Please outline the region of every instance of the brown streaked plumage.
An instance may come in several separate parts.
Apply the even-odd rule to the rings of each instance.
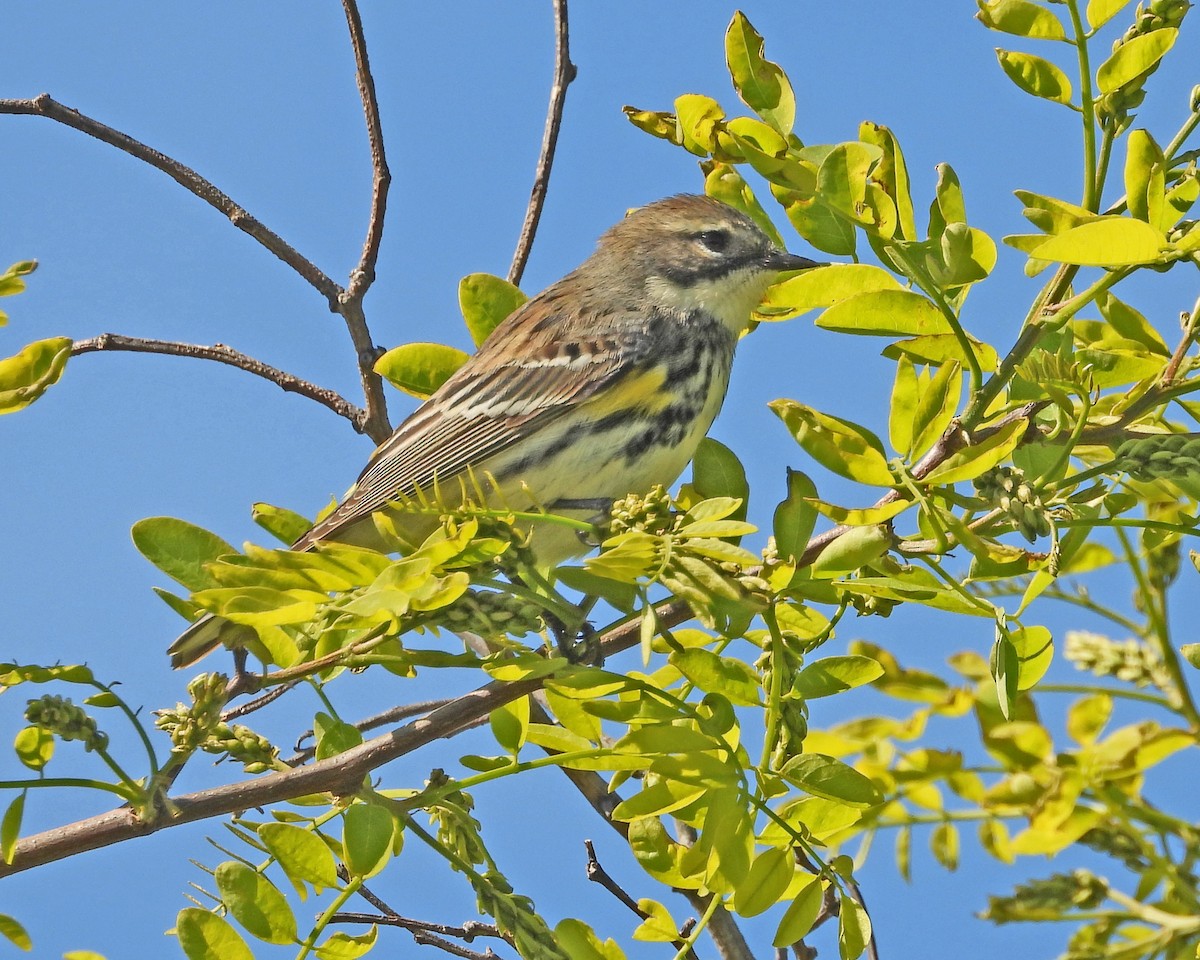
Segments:
[[[516,510],[531,505],[530,490],[540,505],[606,501],[674,481],[687,465],[723,402],[736,342],[767,286],[782,272],[818,265],[777,248],[748,216],[705,196],[680,195],[635,210],[601,237],[596,251],[578,268],[518,309],[496,328],[477,352],[379,447],[345,499],[293,545],[305,551],[326,540],[373,543],[372,515],[402,497],[433,489],[457,492],[462,477],[495,478],[501,499]],[[171,646],[176,667],[192,662],[220,642],[217,619],[202,618]],[[538,555],[556,561],[584,549],[569,536],[553,538],[534,533]]]

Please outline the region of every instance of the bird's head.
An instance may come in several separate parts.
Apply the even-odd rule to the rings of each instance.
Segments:
[[[822,265],[781,249],[746,215],[715,199],[699,195],[677,195],[637,209],[603,235],[596,253],[586,266],[616,277],[619,272],[622,283],[639,287],[654,306],[675,312],[706,311],[740,333],[769,285],[781,274]]]

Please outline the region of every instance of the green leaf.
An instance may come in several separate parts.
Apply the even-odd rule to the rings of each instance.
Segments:
[[[867,181],[873,164],[880,159],[881,150],[873,145],[853,141],[837,144],[822,160],[817,177],[817,193],[823,203],[827,204],[843,216],[860,223],[870,223],[869,218],[864,218],[868,188]]]
[[[37,261],[28,260],[18,262],[10,266],[0,277],[0,297],[13,295],[23,292],[27,286],[21,278],[35,270],[37,266]],[[7,317],[0,311],[0,326],[4,325]]]
[[[1161,149],[1150,134],[1145,129],[1134,129],[1128,134],[1126,146],[1127,151],[1124,175],[1127,202],[1130,215],[1159,227],[1163,212],[1165,193],[1165,159]]]
[[[946,319],[936,306],[923,295],[902,289],[893,289],[859,294],[837,302],[825,310],[815,321],[818,327],[842,333],[883,336],[906,336],[949,333],[953,332]]]
[[[817,753],[807,753],[792,758],[784,766],[780,772],[783,777],[812,795],[839,802],[855,808],[864,809],[880,804],[883,798],[871,780],[851,767],[834,758]]]
[[[1131,0],[1089,0],[1086,10],[1086,16],[1089,26],[1094,30],[1102,26],[1110,20],[1128,4]]]
[[[1050,631],[1044,626],[1036,625],[1014,629],[1010,633],[1010,641],[1014,647],[1019,662],[1017,689],[1021,691],[1032,689],[1045,674],[1053,660],[1053,643]]]
[[[21,924],[11,916],[0,914],[0,934],[20,949],[27,951],[32,950],[32,941]]]
[[[517,286],[502,278],[486,273],[474,273],[463,278],[460,282],[458,291],[460,308],[475,345],[480,346],[498,325],[529,299]]]
[[[872,926],[870,918],[865,908],[846,892],[839,895],[840,908],[838,918],[838,939],[840,960],[856,960],[863,952],[872,935]]]
[[[644,942],[671,942],[679,938],[678,926],[664,905],[650,898],[639,898],[637,905],[639,911],[645,918],[632,933],[632,939]]]
[[[375,363],[373,369],[397,388],[421,399],[426,399],[440,387],[469,359],[469,355],[458,349],[438,343],[419,342],[402,345],[386,352]]]
[[[728,515],[736,519],[745,519],[750,491],[744,467],[737,456],[725,445],[707,436],[701,442],[693,459],[692,470],[692,488],[703,499],[708,500],[718,498],[737,499],[741,501],[740,505]]]
[[[734,910],[743,917],[757,916],[776,904],[785,893],[795,872],[795,859],[790,849],[771,847],[761,852],[755,857],[745,878],[736,888],[733,901]]]
[[[896,234],[900,239],[913,240],[917,239],[915,220],[907,168],[900,146],[893,132],[885,126],[864,120],[859,127],[859,140],[877,147],[882,151],[882,158],[872,171],[871,179],[881,187],[894,204],[897,218]]]
[[[768,405],[781,419],[805,451],[824,466],[841,476],[866,484],[880,486],[892,486],[895,481],[889,468],[882,444],[874,434],[862,427],[845,420],[825,414],[792,400],[782,399],[773,401]]]
[[[1008,77],[1021,89],[1034,96],[1065,104],[1070,102],[1072,94],[1071,82],[1065,73],[1053,63],[1035,55],[997,48],[996,52],[1000,65]]]
[[[942,822],[937,825],[931,833],[930,842],[931,851],[938,863],[951,872],[956,870],[959,862],[960,838],[957,828],[952,822]]]
[[[1106,291],[1097,297],[1096,304],[1112,332],[1124,340],[1132,341],[1145,347],[1150,353],[1166,358],[1171,355],[1171,350],[1158,332],[1141,313],[1119,299],[1110,292]]]
[[[804,667],[794,680],[793,691],[805,699],[813,699],[833,695],[872,682],[884,674],[882,666],[874,658],[858,655],[840,655],[819,659]]]
[[[716,129],[719,122],[724,119],[724,113],[719,104],[710,97],[692,94],[685,94],[675,99],[675,110],[682,139],[682,144],[689,152],[702,157],[707,156],[717,149]]]
[[[36,341],[27,345],[15,355],[0,361],[0,414],[15,412],[23,409],[35,401],[51,386],[59,380],[69,359],[73,341],[69,338],[60,337]]]
[[[883,524],[868,526],[855,526],[825,546],[812,564],[812,575],[820,580],[846,575],[881,557],[892,547],[895,538],[888,526]],[[856,580],[854,584],[860,584],[862,580]]]
[[[297,935],[296,920],[283,894],[265,877],[250,867],[238,861],[226,861],[217,867],[214,878],[222,900],[233,916],[250,934],[267,943],[286,944],[295,942]]]
[[[996,638],[991,651],[990,660],[990,669],[996,692],[1000,710],[1005,719],[1011,719],[1012,711],[1018,689],[1020,663],[1016,648],[1005,631],[998,629]]]
[[[1097,70],[1097,83],[1100,94],[1111,92],[1131,82],[1155,66],[1158,62],[1173,46],[1178,36],[1177,28],[1163,28],[1125,40]]]
[[[380,872],[392,855],[395,829],[395,822],[390,812],[381,806],[359,803],[350,807],[344,812],[343,845],[343,859],[346,867],[352,877],[368,878]]]
[[[1019,419],[1002,428],[981,442],[961,450],[947,458],[924,478],[922,483],[939,484],[950,484],[972,479],[981,475],[1005,460],[1022,440],[1028,428],[1028,420]]]
[[[356,936],[338,932],[333,934],[325,941],[314,949],[319,960],[356,960],[370,951],[377,941],[378,927],[373,923],[365,933]]]
[[[1034,249],[1031,256],[1044,260],[1088,266],[1121,266],[1153,263],[1162,260],[1165,243],[1163,236],[1153,227],[1143,221],[1121,216],[1106,216],[1070,229],[1063,233],[1049,238]]]
[[[892,392],[889,419],[889,439],[893,449],[906,458],[912,453],[913,431],[913,419],[918,405],[918,380],[914,364],[907,355],[901,355],[898,360],[896,374]]]
[[[252,520],[287,546],[292,544],[311,528],[312,522],[296,512],[261,502],[252,505]]]
[[[943,365],[921,391],[913,421],[913,431],[914,435],[911,452],[912,456],[919,456],[929,449],[942,436],[953,419],[961,396],[962,381],[960,364],[955,360]]]
[[[812,928],[823,902],[824,886],[817,877],[813,876],[794,898],[781,919],[772,941],[773,946],[780,948],[787,947],[803,938]]]
[[[0,822],[0,856],[6,864],[11,864],[14,859],[22,822],[26,795],[27,791],[22,790],[8,806]]]
[[[742,12],[736,11],[725,35],[726,60],[734,86],[742,101],[784,136],[791,133],[795,115],[795,97],[789,80],[779,65],[763,58],[764,41]]]
[[[671,652],[669,662],[694,684],[704,691],[720,693],[736,704],[752,706],[759,704],[760,683],[757,675],[751,667],[739,660],[720,656],[701,647]]]
[[[132,526],[131,534],[134,545],[144,557],[166,574],[193,592],[215,587],[217,583],[204,566],[224,556],[238,553],[231,545],[216,535],[193,524],[172,517],[152,517],[138,521]]]
[[[977,0],[980,9],[976,16],[987,28],[1010,34],[1033,39],[1066,40],[1066,34],[1061,21],[1050,11],[1029,0]]]
[[[836,213],[819,198],[807,199],[796,199],[785,207],[790,222],[804,240],[817,249],[833,255],[849,256],[854,254],[856,247],[856,235],[854,224]]]
[[[489,720],[492,731],[499,745],[508,752],[515,755],[525,743],[530,720],[530,704],[529,697],[525,696],[506,703],[491,712]]]
[[[324,889],[335,887],[337,883],[336,864],[331,850],[315,833],[290,824],[269,822],[260,825],[257,832],[260,839],[293,883],[308,882],[319,892]]]
[[[868,264],[833,264],[804,271],[769,287],[755,314],[756,319],[772,321],[787,319],[801,315],[812,309],[826,307],[858,295],[882,291],[895,291],[903,289],[891,274],[879,267]]]
[[[831,519],[836,523],[851,526],[872,526],[882,524],[903,512],[912,505],[912,501],[903,499],[888,502],[882,505],[863,508],[845,508],[813,498],[812,503],[821,514]]]
[[[628,822],[646,817],[662,815],[679,809],[692,803],[707,793],[709,788],[703,784],[690,784],[667,779],[660,779],[645,787],[638,793],[614,807],[610,817],[619,822]]]
[[[335,756],[359,745],[363,742],[362,733],[355,727],[322,712],[318,712],[314,719],[314,732],[316,739],[316,759],[323,760]]]
[[[31,769],[36,770],[42,770],[52,757],[54,752],[55,742],[53,734],[39,727],[30,726],[19,731],[14,739],[14,748],[20,762]]]
[[[804,551],[814,528],[817,513],[810,500],[816,496],[816,487],[806,474],[787,467],[787,496],[776,508],[773,518],[773,533],[779,557],[786,561],[798,559]]]
[[[570,960],[624,960],[624,954],[614,940],[610,939],[601,942],[589,925],[572,918],[568,918],[559,922],[554,929],[555,938],[558,944],[567,954]]]
[[[177,917],[175,931],[181,946],[188,960],[254,960],[253,954],[244,940],[225,919],[200,908],[191,907],[181,910]]]

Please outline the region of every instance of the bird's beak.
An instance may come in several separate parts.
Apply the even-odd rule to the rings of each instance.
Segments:
[[[765,262],[766,268],[779,272],[788,272],[805,270],[830,265],[826,263],[817,262],[804,257],[792,254],[784,250],[774,249],[768,255]]]

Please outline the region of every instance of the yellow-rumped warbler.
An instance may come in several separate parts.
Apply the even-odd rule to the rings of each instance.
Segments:
[[[530,503],[530,494],[553,513],[590,506],[590,517],[621,496],[672,483],[684,470],[721,407],[727,388],[736,343],[767,288],[781,272],[809,269],[819,264],[779,249],[748,216],[706,196],[678,195],[635,210],[601,237],[597,249],[580,267],[519,308],[494,330],[476,353],[378,447],[347,497],[293,545],[307,551],[323,540],[372,542],[374,513],[419,490],[452,489],[469,473],[487,479],[500,501],[517,510]],[[175,666],[186,666],[219,644],[221,621],[206,616],[194,624],[169,649]],[[556,562],[586,549],[568,528],[548,526],[532,535],[538,559]]]

